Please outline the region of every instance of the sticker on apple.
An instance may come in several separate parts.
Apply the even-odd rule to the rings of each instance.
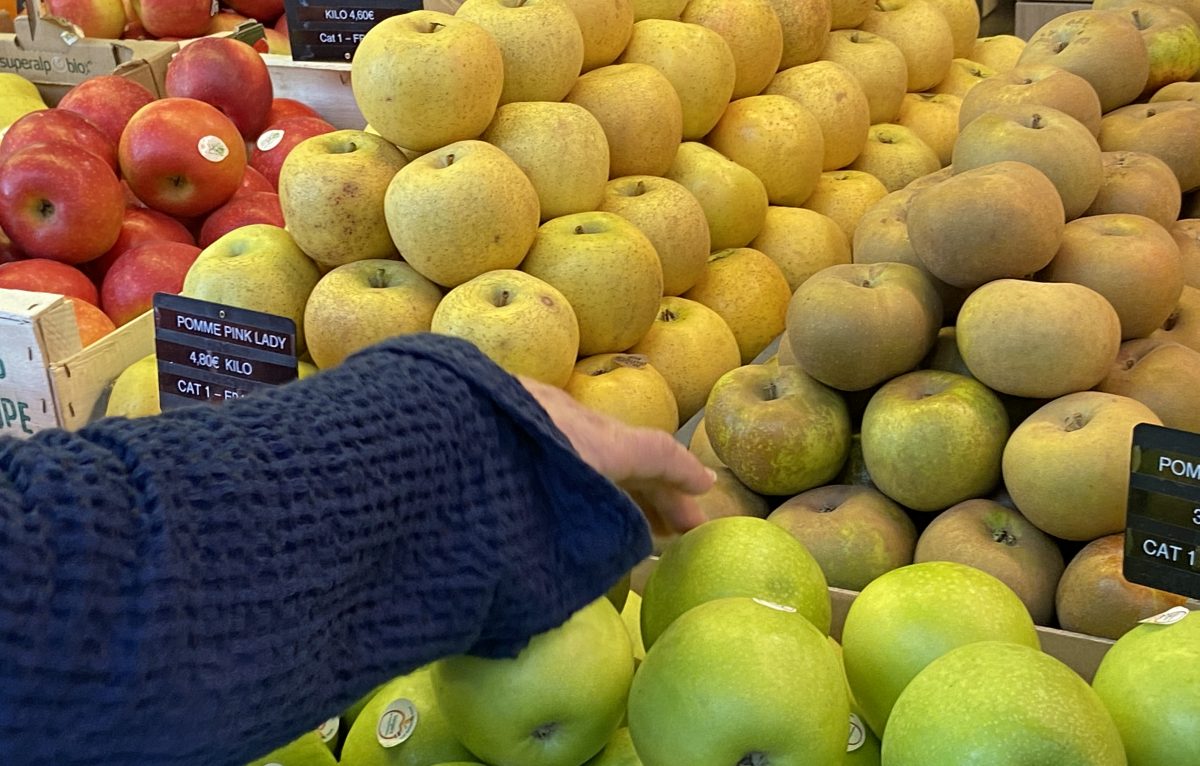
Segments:
[[[393,701],[385,709],[379,719],[377,726],[377,740],[383,748],[392,748],[404,742],[412,736],[418,721],[418,712],[415,706],[410,700],[402,698]]]
[[[1139,623],[1143,624],[1172,625],[1184,619],[1191,612],[1188,608],[1181,606],[1176,606],[1166,611],[1151,617],[1140,620]]]
[[[861,748],[866,742],[866,737],[865,728],[860,718],[856,714],[850,713],[850,727],[847,748],[847,752],[854,752]]]
[[[754,597],[752,600],[757,603],[764,606],[778,611],[790,613],[795,613],[797,610],[793,607],[781,604],[760,598]]]
[[[328,743],[335,739],[340,729],[340,718],[336,716],[321,723],[316,730],[323,742]]]
[[[228,156],[229,152],[228,147],[223,140],[214,135],[206,135],[199,140],[197,147],[200,154],[203,158],[211,162],[216,163],[223,161]]]
[[[273,149],[280,144],[284,136],[285,131],[278,129],[271,129],[262,133],[257,140],[256,145],[259,150],[265,152]]]

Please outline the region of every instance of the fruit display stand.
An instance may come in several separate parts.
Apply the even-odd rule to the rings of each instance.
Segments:
[[[15,73],[34,83],[48,105],[55,105],[70,87],[98,75],[115,74],[135,81],[160,97],[165,94],[164,84],[167,65],[179,47],[177,42],[91,39],[80,36],[74,28],[55,19],[43,17],[38,0],[30,0],[30,13],[14,19],[14,34],[0,34],[0,72]]]
[[[40,430],[57,427],[75,429],[103,415],[106,396],[113,380],[130,364],[154,351],[153,316],[148,313],[110,333],[85,348],[81,348],[74,313],[69,302],[60,295],[0,289],[0,433],[25,437]]]

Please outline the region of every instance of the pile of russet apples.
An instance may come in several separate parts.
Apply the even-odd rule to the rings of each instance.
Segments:
[[[283,0],[223,0],[219,3],[212,0],[41,0],[42,14],[67,20],[80,28],[87,37],[107,39],[156,39],[174,41],[194,38],[234,29],[243,22],[254,20],[263,23],[265,35],[259,46],[262,52],[290,54],[290,45]]]

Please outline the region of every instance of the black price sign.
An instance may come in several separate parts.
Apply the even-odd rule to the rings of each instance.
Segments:
[[[159,292],[154,298],[154,313],[160,401],[162,410],[202,402],[216,402],[243,397],[262,387],[282,384],[297,378],[295,323],[287,318]]]
[[[423,0],[286,0],[285,5],[292,56],[296,61],[350,61],[359,43],[370,29],[387,18],[424,8]]]
[[[1200,598],[1200,435],[1148,424],[1139,424],[1134,428],[1124,563],[1124,575],[1129,581],[1190,597]]]

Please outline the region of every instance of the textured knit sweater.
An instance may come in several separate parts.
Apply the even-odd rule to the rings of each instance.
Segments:
[[[48,430],[26,441],[0,440],[0,765],[240,766],[314,727],[378,684],[439,657],[462,652],[507,657],[602,593],[650,550],[646,522],[626,495],[582,462],[525,389],[464,342],[424,335],[383,342],[314,377],[222,405],[189,407],[142,420],[105,419],[73,433]]]

